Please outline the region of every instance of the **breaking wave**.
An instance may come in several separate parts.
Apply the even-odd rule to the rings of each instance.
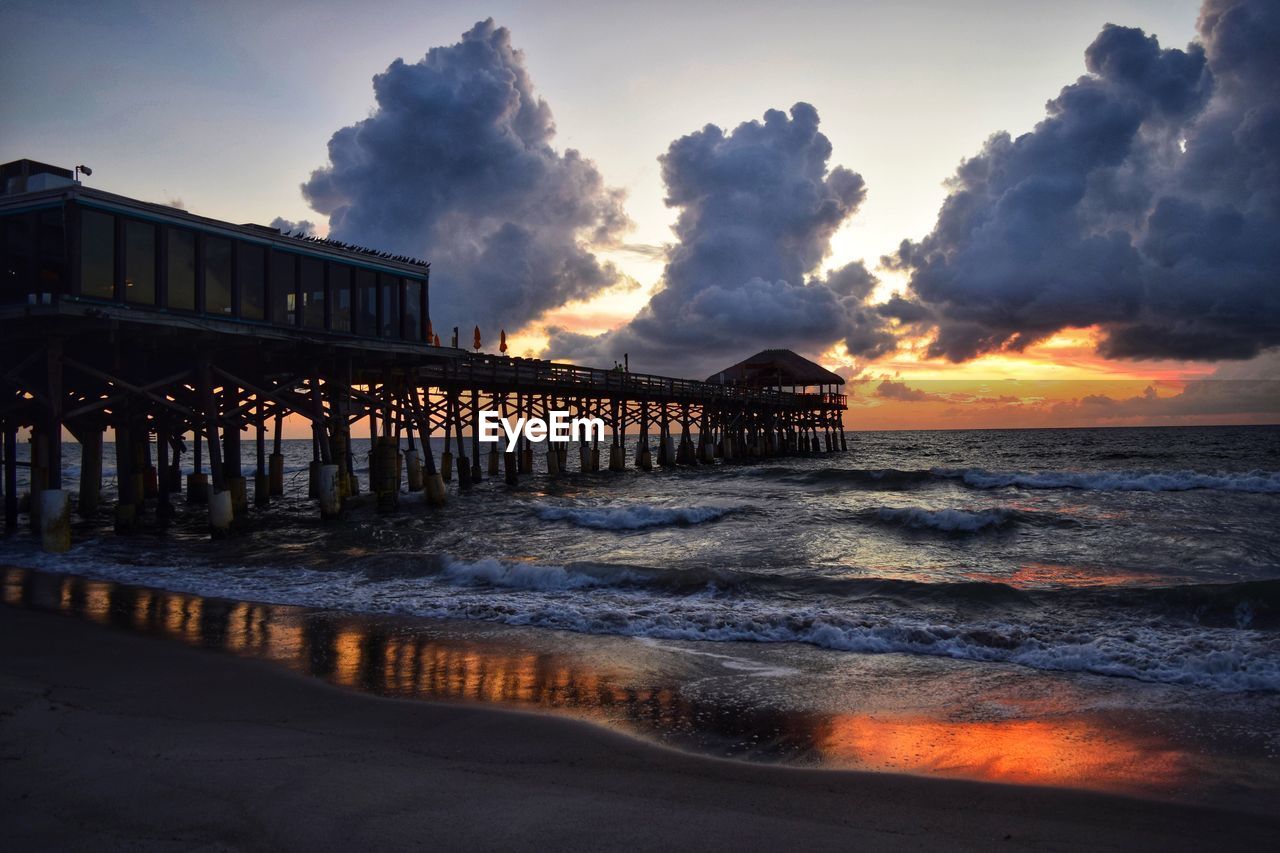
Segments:
[[[580,589],[606,584],[621,578],[604,578],[558,566],[541,565],[529,563],[510,563],[491,558],[487,558],[472,562],[460,561],[445,557],[441,576],[461,585],[484,585],[501,588],[535,590],[563,590]]]
[[[543,520],[556,521],[563,520],[582,527],[605,530],[634,530],[653,527],[677,525],[686,526],[716,520],[736,511],[731,507],[700,506],[686,507],[667,507],[639,504],[626,506],[580,507],[546,506],[539,509],[538,514]]]

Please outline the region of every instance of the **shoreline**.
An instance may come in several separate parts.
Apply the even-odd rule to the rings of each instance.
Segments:
[[[1280,821],[1262,815],[1069,790],[835,770],[807,770],[702,757],[667,749],[586,722],[499,708],[382,698],[334,687],[261,661],[214,653],[7,605],[0,609],[1,747],[7,763],[0,790],[9,836],[22,847],[144,846],[156,849],[210,845],[320,848],[416,843],[462,847],[621,849],[696,845],[704,849],[836,848],[916,849],[926,845],[979,849],[999,842],[1015,848],[1194,849],[1211,836],[1217,844],[1261,844],[1280,829]]]
[[[1271,750],[1260,738],[1267,727],[1262,706],[1233,697],[1206,716],[1193,694],[1117,679],[910,655],[838,655],[801,644],[698,644],[557,631],[547,628],[263,603],[131,584],[48,570],[0,566],[0,601],[12,606],[264,663],[292,674],[365,695],[510,710],[571,719],[684,754],[776,766],[838,770],[1064,789],[1272,815],[1271,792],[1279,782]],[[1153,689],[1161,696],[1158,712],[1146,710]],[[928,696],[910,685],[927,681]]]

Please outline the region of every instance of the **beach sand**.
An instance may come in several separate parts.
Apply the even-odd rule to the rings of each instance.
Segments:
[[[344,849],[663,850],[1182,849],[1265,847],[1280,833],[1280,819],[1072,791],[840,771],[791,769],[718,760],[673,752],[583,722],[482,707],[379,698],[326,685],[266,663],[190,648],[53,615],[0,606],[0,806],[6,849]]]

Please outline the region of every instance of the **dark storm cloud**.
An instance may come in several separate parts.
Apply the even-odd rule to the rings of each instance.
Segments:
[[[765,347],[789,347],[816,353],[841,340],[855,353],[872,358],[895,348],[885,318],[865,302],[877,279],[860,263],[849,264],[823,278],[812,275],[829,253],[831,236],[863,202],[866,191],[862,177],[843,167],[828,168],[832,145],[818,129],[818,113],[811,105],[798,102],[788,114],[770,109],[761,121],[747,121],[728,133],[712,124],[673,142],[660,158],[668,205],[680,211],[674,230],[677,241],[666,249],[666,264],[661,287],[635,318],[617,330],[594,338],[553,328],[549,354],[591,364],[609,364],[629,352],[633,368],[702,376]]]
[[[565,301],[589,296],[620,281],[619,273],[593,255],[592,247],[612,243],[629,227],[620,191],[607,188],[595,166],[572,149],[559,153],[552,146],[555,129],[549,105],[535,95],[521,52],[512,47],[508,31],[489,20],[477,24],[455,45],[434,48],[412,65],[399,59],[373,80],[377,107],[368,118],[337,131],[328,143],[329,163],[313,173],[302,192],[313,208],[329,217],[330,237],[387,251],[421,257],[432,262],[432,318],[437,328],[494,324],[511,330]]]
[[[1263,0],[1208,0],[1201,11],[1200,40],[1184,50],[1166,49],[1139,30],[1108,25],[1084,54],[1089,74],[1063,89],[1034,130],[1015,139],[1003,133],[991,137],[978,155],[960,164],[933,231],[919,242],[904,242],[896,256],[885,261],[910,270],[912,294],[938,325],[932,354],[958,360],[1001,349],[1020,349],[1065,327],[1102,326],[1102,355],[1124,358],[1245,359],[1280,343],[1280,129],[1280,4]]]

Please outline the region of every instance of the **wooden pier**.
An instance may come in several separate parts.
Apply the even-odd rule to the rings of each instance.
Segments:
[[[117,450],[116,528],[133,530],[152,507],[159,524],[170,518],[175,500],[207,504],[212,534],[225,534],[255,506],[260,511],[283,492],[282,424],[288,415],[309,421],[314,441],[308,492],[328,519],[361,490],[352,453],[352,434],[371,439],[368,488],[382,510],[395,510],[405,489],[424,492],[427,505],[443,503],[449,485],[464,490],[488,476],[511,483],[535,471],[534,444],[523,438],[514,452],[478,440],[480,412],[545,419],[555,410],[604,420],[608,436],[582,445],[573,464],[563,441],[542,446],[547,474],[601,470],[602,456],[608,470],[713,464],[756,457],[844,450],[842,378],[785,351],[766,351],[704,382],[494,355],[440,345],[430,322],[427,264],[326,241],[287,236],[261,226],[226,223],[81,187],[66,171],[23,160],[0,168],[9,190],[0,199],[0,419],[6,528],[19,522],[16,440],[20,429],[30,429],[29,515],[51,551],[68,547],[72,484],[64,483],[61,447],[64,429],[83,446],[75,510],[86,517],[100,510],[103,433],[114,430]],[[447,450],[436,458],[432,438],[443,439]]]

